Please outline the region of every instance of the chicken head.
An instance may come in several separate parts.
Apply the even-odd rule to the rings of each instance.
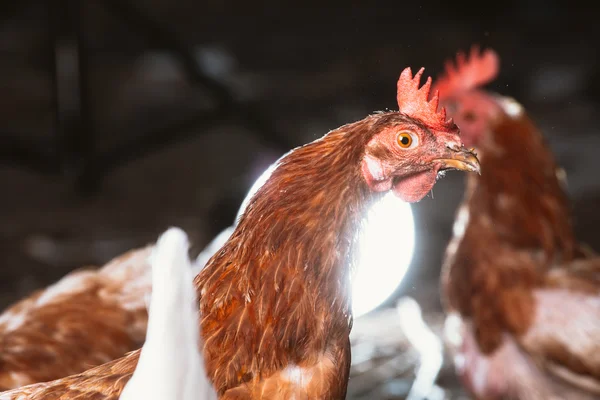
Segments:
[[[434,83],[434,88],[439,91],[440,101],[461,130],[461,136],[466,146],[477,146],[494,124],[495,121],[499,121],[505,112],[497,98],[488,92],[478,88],[494,80],[499,70],[499,57],[493,50],[489,49],[481,52],[477,46],[473,46],[468,57],[460,51],[457,55],[455,65],[450,59],[446,64],[445,73]]]
[[[362,174],[370,189],[378,192],[392,190],[401,199],[408,202],[415,202],[420,200],[432,189],[440,172],[450,169],[479,172],[479,163],[474,153],[463,146],[458,128],[451,119],[446,121],[446,114],[443,108],[438,112],[438,94],[434,94],[432,99],[428,100],[431,84],[431,78],[419,89],[419,84],[423,68],[413,78],[411,70],[407,68],[402,73],[398,82],[398,103],[400,112],[392,119],[386,119],[380,130],[367,143],[362,161]]]

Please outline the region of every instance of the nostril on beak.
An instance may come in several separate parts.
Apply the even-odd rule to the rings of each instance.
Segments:
[[[460,151],[461,146],[455,143],[449,143],[447,146],[447,148],[453,151]]]

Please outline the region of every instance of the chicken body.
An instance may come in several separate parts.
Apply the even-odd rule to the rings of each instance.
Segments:
[[[151,289],[151,272],[147,259],[151,251],[151,247],[131,251],[113,260],[99,270],[80,270],[72,272],[53,285],[37,292],[7,309],[0,317],[0,390],[5,390],[33,383],[47,381],[75,374],[120,357],[126,353],[140,347],[144,343],[147,320],[146,301]]]
[[[200,325],[206,369],[220,399],[345,399],[350,363],[349,335],[352,324],[350,293],[350,280],[359,226],[369,204],[390,190],[407,201],[418,201],[431,190],[441,171],[448,169],[479,171],[477,158],[463,147],[456,126],[437,110],[437,97],[429,101],[430,80],[419,89],[422,70],[413,78],[411,70],[406,68],[398,83],[398,101],[400,112],[377,113],[357,122],[343,126],[304,146],[294,149],[280,159],[267,180],[250,199],[231,236],[195,279],[201,317]],[[116,399],[135,368],[139,355],[137,350],[123,358],[78,375],[45,384],[33,385],[0,395],[0,399]]]
[[[491,80],[495,54],[489,50],[481,55],[474,50],[469,61],[459,61],[459,70],[451,70],[438,86],[444,103],[462,131],[465,145],[476,147],[482,166],[481,176],[468,176],[465,198],[456,216],[453,237],[447,249],[442,274],[442,291],[448,313],[446,341],[454,355],[456,370],[468,389],[477,399],[600,399],[600,259],[586,256],[574,237],[563,176],[541,134],[516,101],[478,89],[477,73],[482,73]]]

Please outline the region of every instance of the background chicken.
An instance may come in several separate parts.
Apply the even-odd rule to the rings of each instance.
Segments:
[[[573,234],[563,172],[558,168],[550,150],[541,134],[520,105],[512,99],[488,92],[479,87],[496,77],[499,65],[498,56],[490,49],[481,53],[474,47],[469,58],[459,54],[456,66],[449,62],[445,74],[435,85],[445,106],[460,127],[465,146],[475,146],[481,161],[481,176],[469,176],[464,200],[456,216],[453,238],[447,249],[442,279],[442,288],[448,313],[446,338],[454,355],[455,366],[464,383],[476,398],[545,399],[591,399],[600,397],[600,258],[587,258]]]
[[[152,288],[149,258],[155,246],[149,245],[143,248],[132,250],[114,259],[102,268],[95,270],[91,268],[74,271],[50,287],[36,292],[7,309],[0,317],[0,390],[6,390],[34,383],[52,380],[75,374],[123,356],[127,352],[138,349],[145,342],[148,316],[146,309]],[[192,268],[194,274],[198,273],[215,252],[214,244],[210,243],[197,257]],[[214,242],[223,244],[218,237]]]
[[[357,122],[345,125],[306,145],[292,151],[281,158],[269,178],[251,199],[229,240],[211,259],[195,280],[200,299],[201,331],[204,342],[204,357],[208,373],[221,399],[261,398],[288,399],[292,397],[342,399],[345,395],[350,364],[349,334],[352,322],[349,288],[355,241],[365,208],[378,197],[391,190],[399,197],[408,201],[418,201],[431,190],[441,171],[448,169],[479,171],[478,159],[463,147],[456,127],[438,108],[437,96],[428,102],[431,79],[419,90],[422,68],[414,78],[408,67],[398,81],[398,103],[400,112],[377,113]],[[0,396],[4,400],[27,396],[30,400],[52,395],[61,398],[117,398],[135,368],[139,355],[137,351],[121,359],[74,376],[43,384],[27,386]]]
[[[152,245],[144,248],[131,251],[116,258],[99,270],[85,269],[72,272],[53,285],[35,293],[6,310],[0,317],[0,391],[37,382],[47,381],[74,374],[115,359],[141,346],[144,341],[147,323],[147,301],[151,288],[151,272],[147,259],[151,252]]]

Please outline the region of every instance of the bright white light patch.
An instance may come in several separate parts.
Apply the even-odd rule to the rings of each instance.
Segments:
[[[353,278],[353,311],[356,318],[369,312],[384,302],[398,287],[405,275],[412,259],[415,241],[413,216],[410,204],[404,202],[390,192],[383,197],[380,201],[373,205],[367,214],[367,218],[359,239],[359,249],[360,255],[357,269]]]
[[[355,318],[370,312],[387,300],[400,284],[406,273],[411,262],[414,250],[415,241],[413,216],[410,204],[402,201],[390,192],[371,207],[367,214],[359,240],[359,258],[353,281],[352,305]],[[198,256],[197,265],[202,266],[226,241],[232,232],[232,227],[223,232]],[[272,164],[255,182],[241,205],[236,218],[236,223],[252,195],[261,187],[271,174],[276,164]]]

